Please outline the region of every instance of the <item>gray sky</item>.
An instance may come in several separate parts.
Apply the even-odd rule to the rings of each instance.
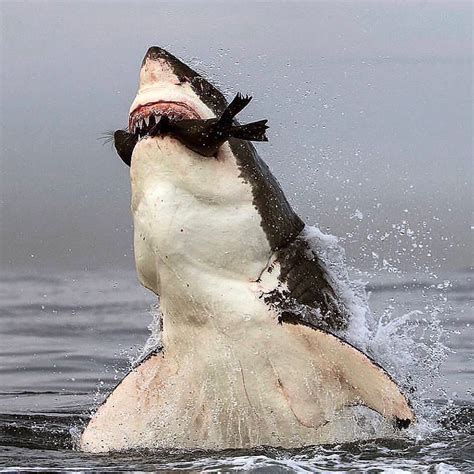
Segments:
[[[472,254],[471,217],[472,205],[472,4],[468,2],[261,2],[257,3],[177,2],[1,2],[1,260],[3,268],[15,267],[28,269],[132,267],[132,235],[128,170],[111,149],[96,139],[105,131],[125,126],[129,107],[136,92],[140,62],[149,45],[163,46],[219,84],[230,98],[237,90],[255,97],[241,119],[269,118],[269,143],[257,147],[279,180],[293,205],[306,221],[343,238],[350,262],[361,269],[381,265],[383,258],[401,268],[412,269],[427,264],[431,269],[467,267]]]

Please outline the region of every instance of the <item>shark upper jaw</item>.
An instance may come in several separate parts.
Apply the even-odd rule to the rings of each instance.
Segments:
[[[140,136],[148,133],[149,130],[159,121],[160,117],[164,115],[173,120],[194,119],[200,119],[201,117],[191,106],[183,102],[169,101],[162,100],[142,105],[140,105],[132,111],[129,117],[129,132]]]
[[[141,136],[145,135],[158,120],[160,116],[165,115],[174,120],[193,119],[207,119],[215,117],[214,113],[202,102],[197,94],[188,85],[178,86],[171,82],[167,82],[159,81],[151,87],[139,90],[137,95],[130,108],[128,128],[129,132],[134,135]]]

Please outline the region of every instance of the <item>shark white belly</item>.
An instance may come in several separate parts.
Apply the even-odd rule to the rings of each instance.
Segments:
[[[362,406],[381,414],[378,435],[394,433],[392,425],[406,426],[415,418],[409,403],[385,371],[359,351],[327,331],[343,327],[348,317],[316,256],[312,254],[301,234],[304,225],[290,208],[278,184],[251,146],[241,139],[229,138],[212,157],[196,153],[195,136],[180,139],[166,134],[124,135],[126,142],[116,145],[125,162],[131,163],[132,202],[136,267],[141,283],[159,296],[163,318],[162,351],[151,355],[125,377],[92,418],[81,438],[81,449],[97,452],[143,448],[183,448],[208,449],[245,448],[262,445],[292,447],[352,440],[360,437],[354,407]],[[221,114],[226,105],[215,88],[204,94],[200,76],[163,50],[151,47],[143,63],[140,91],[132,107],[131,132],[135,126],[136,110],[169,101],[179,96],[179,103],[191,104],[201,120]],[[295,304],[308,312],[294,312]]]

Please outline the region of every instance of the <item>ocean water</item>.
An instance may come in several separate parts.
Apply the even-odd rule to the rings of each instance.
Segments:
[[[139,355],[150,335],[148,327],[152,323],[154,296],[140,286],[133,271],[99,272],[85,271],[74,274],[53,272],[41,274],[6,272],[0,277],[0,470],[141,470],[166,471],[177,469],[191,471],[254,470],[262,472],[367,471],[410,472],[414,471],[437,472],[474,471],[474,410],[473,389],[474,385],[473,272],[466,270],[437,275],[386,273],[357,276],[368,282],[373,336],[365,348],[407,387],[414,387],[413,397],[419,421],[401,440],[380,439],[342,445],[308,447],[296,450],[265,448],[237,451],[207,452],[171,451],[163,452],[137,452],[109,455],[91,455],[76,450],[77,439],[93,409],[129,369],[132,361]]]

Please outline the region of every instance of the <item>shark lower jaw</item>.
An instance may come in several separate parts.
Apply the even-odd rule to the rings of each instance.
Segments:
[[[129,122],[129,132],[137,136],[146,135],[151,128],[156,124],[161,116],[165,116],[173,120],[196,119],[200,119],[201,117],[195,109],[189,105],[183,102],[159,100],[161,101],[152,102],[141,105],[137,107],[130,113]]]

